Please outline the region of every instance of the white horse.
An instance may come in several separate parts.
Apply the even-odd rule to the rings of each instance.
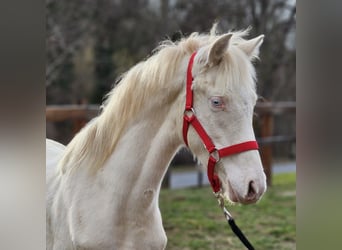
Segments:
[[[157,249],[164,249],[167,241],[158,204],[158,198],[163,177],[171,160],[178,149],[185,145],[182,132],[185,100],[187,71],[190,56],[196,51],[190,73],[193,78],[191,89],[193,93],[193,105],[191,110],[218,149],[241,142],[255,140],[252,124],[253,109],[257,98],[255,87],[255,70],[251,61],[258,56],[260,46],[264,36],[245,41],[246,31],[217,35],[214,27],[209,34],[193,34],[176,43],[169,41],[162,43],[151,57],[135,66],[124,75],[119,85],[111,91],[104,105],[102,113],[85,126],[66,147],[53,141],[47,139],[47,249],[59,250],[64,249]],[[245,204],[258,201],[266,189],[266,180],[258,150],[249,150],[220,159],[214,168],[219,180],[219,188],[228,200]],[[188,146],[201,162],[206,163],[210,155],[193,127],[190,124],[187,136]]]

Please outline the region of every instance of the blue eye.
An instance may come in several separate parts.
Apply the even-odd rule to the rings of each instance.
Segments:
[[[213,106],[218,107],[220,107],[222,103],[221,102],[220,100],[216,99],[214,100],[212,100],[212,102]]]
[[[210,100],[211,106],[216,109],[223,109],[224,107],[224,103],[222,97],[214,96],[215,97],[211,97]]]

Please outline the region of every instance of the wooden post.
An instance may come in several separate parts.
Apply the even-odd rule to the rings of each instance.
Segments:
[[[270,144],[266,144],[262,146],[260,150],[262,162],[266,176],[267,180],[267,185],[270,186],[272,185],[272,145]],[[263,138],[272,136],[273,132],[273,117],[271,113],[267,113],[263,115],[262,116],[261,133],[261,137]]]

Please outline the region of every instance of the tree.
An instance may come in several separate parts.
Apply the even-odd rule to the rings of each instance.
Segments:
[[[208,31],[215,21],[219,21],[219,26],[223,31],[244,29],[251,27],[251,38],[260,34],[265,34],[265,39],[261,51],[262,64],[257,64],[258,78],[258,93],[265,98],[271,100],[293,100],[295,97],[295,58],[294,39],[296,19],[295,20],[296,9],[295,2],[286,0],[245,0],[235,1],[227,0],[223,1],[215,0],[210,2],[203,0],[190,0],[186,1],[178,0],[175,4],[172,14],[172,20],[177,20],[177,24],[180,30],[186,33],[190,33],[194,31]]]
[[[46,40],[47,56],[46,61],[46,75],[47,103],[54,102],[71,102],[73,94],[71,86],[74,80],[75,75],[73,73],[73,60],[76,53],[80,51],[89,40],[92,35],[92,31],[94,27],[92,24],[92,20],[94,8],[94,1],[90,0],[75,0],[71,1],[65,0],[48,0],[46,3],[46,29],[47,33]],[[64,95],[54,94],[54,93],[64,92]]]
[[[118,77],[139,61],[144,60],[159,43],[167,37],[176,40],[180,38],[179,34],[188,35],[193,32],[208,32],[212,26],[214,22],[218,21],[218,28],[223,31],[245,29],[251,25],[250,38],[265,33],[265,38],[260,55],[262,63],[256,62],[258,77],[258,94],[269,100],[275,101],[284,100],[295,100],[296,53],[294,44],[296,24],[296,11],[295,0],[242,0],[238,1],[228,0],[172,0],[95,0],[47,0],[47,34],[46,41],[47,53],[46,84],[47,104],[75,103],[80,99],[87,99],[88,102],[101,103],[105,94],[112,88]],[[90,64],[81,56],[89,53]],[[86,67],[79,65],[88,63]]]

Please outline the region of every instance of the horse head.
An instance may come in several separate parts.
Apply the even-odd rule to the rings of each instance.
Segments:
[[[263,35],[250,40],[245,40],[240,37],[234,38],[235,34],[228,33],[220,36],[208,44],[199,48],[193,57],[189,71],[192,78],[191,92],[193,100],[192,107],[185,112],[190,111],[190,116],[195,116],[197,120],[209,139],[203,139],[196,128],[190,125],[185,136],[189,147],[202,163],[206,163],[210,157],[218,157],[220,149],[246,142],[252,142],[256,145],[252,123],[253,117],[253,110],[257,99],[255,70],[252,63],[253,59],[258,57],[260,47],[263,41]],[[253,145],[252,147],[216,160],[214,168],[215,175],[218,176],[220,188],[226,198],[233,202],[247,204],[257,202],[266,190],[266,180],[259,153]],[[206,140],[214,146],[207,145]]]

